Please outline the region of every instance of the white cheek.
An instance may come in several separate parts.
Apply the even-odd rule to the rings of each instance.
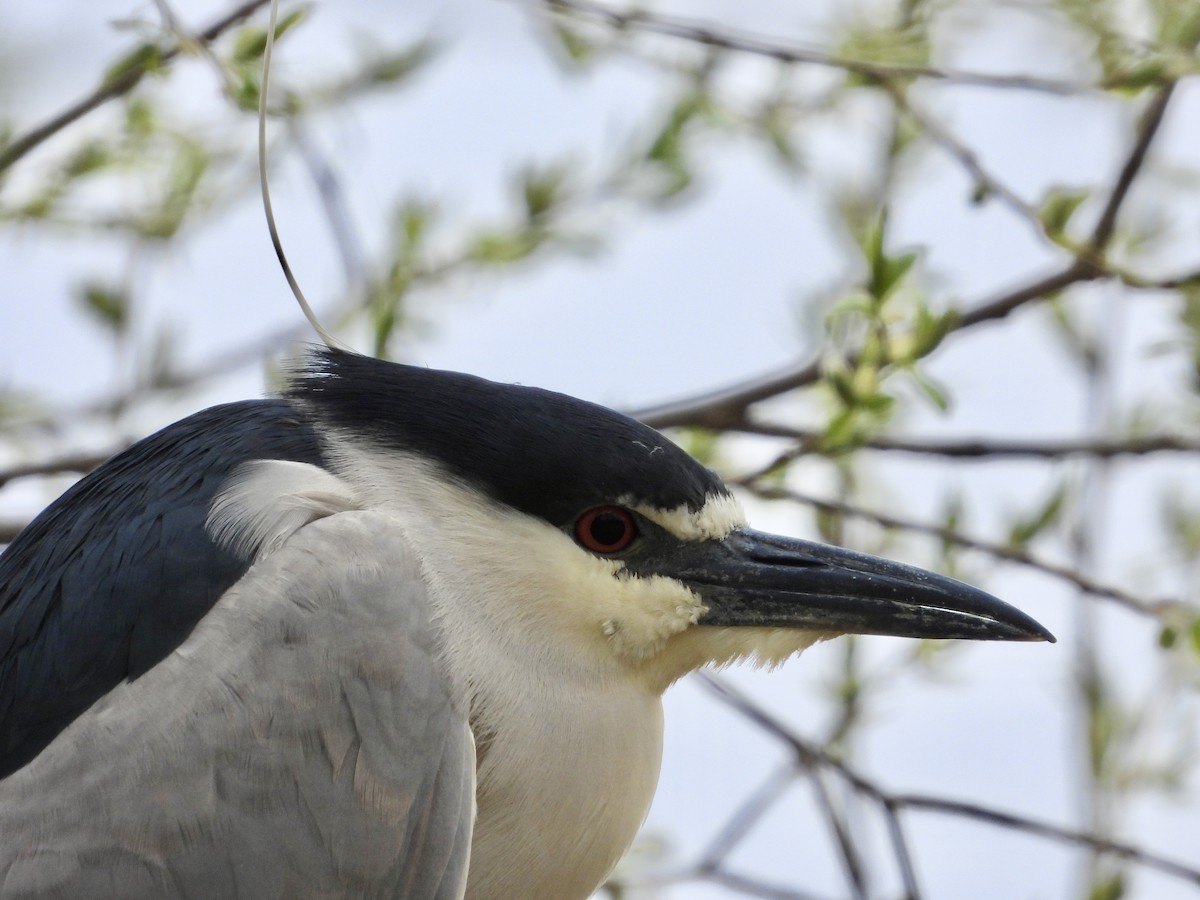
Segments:
[[[695,625],[706,610],[698,596],[675,580],[659,576],[643,577],[623,575],[616,578],[616,589],[603,594],[600,610],[603,630],[615,652],[622,657],[633,660],[642,660],[662,650],[667,639]]]

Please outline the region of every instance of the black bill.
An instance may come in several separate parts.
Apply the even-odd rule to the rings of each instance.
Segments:
[[[657,572],[681,579],[700,595],[709,610],[700,621],[701,625],[787,627],[820,631],[947,639],[1056,641],[1053,635],[1031,617],[981,590],[942,575],[849,550],[740,528],[721,541],[678,542],[665,568],[660,557]]]

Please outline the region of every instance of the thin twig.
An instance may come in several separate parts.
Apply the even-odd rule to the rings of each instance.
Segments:
[[[708,47],[765,57],[787,64],[806,64],[841,70],[870,79],[926,79],[955,84],[992,88],[1029,90],[1059,95],[1072,95],[1096,90],[1093,85],[1024,75],[1005,75],[912,65],[872,62],[839,56],[815,49],[782,43],[766,37],[693,20],[648,12],[640,9],[618,10],[590,0],[545,0],[546,6],[553,11],[595,21],[619,31],[631,30],[685,40]]]
[[[1123,164],[1105,205],[1089,240],[1089,247],[1095,254],[1100,254],[1110,241],[1115,230],[1118,214],[1146,160],[1150,148],[1159,130],[1175,88],[1175,82],[1166,82],[1154,95],[1140,118],[1134,143]]]
[[[764,499],[789,500],[816,508],[873,522],[881,526],[934,537],[944,542],[1025,566],[1067,582],[1073,586],[1094,596],[1110,600],[1138,614],[1160,619],[1167,611],[1185,606],[1182,600],[1171,598],[1146,600],[1115,587],[1097,582],[1079,571],[1034,557],[1026,551],[969,537],[947,528],[913,521],[887,514],[873,511],[840,501],[826,500],[774,485],[767,485],[757,482],[746,484],[735,480],[731,483],[739,484]]]
[[[895,803],[884,801],[882,805],[888,830],[889,836],[905,888],[905,900],[920,900],[922,895],[915,875],[915,866],[899,813],[899,809]]]
[[[739,805],[737,809],[728,817],[720,830],[700,856],[697,868],[702,871],[717,871],[722,863],[781,796],[794,779],[793,765],[788,764],[773,773]]]
[[[1065,843],[1080,845],[1142,865],[1200,886],[1200,870],[1154,854],[1128,844],[1099,837],[1092,834],[1058,826],[1028,817],[1000,811],[961,801],[918,795],[896,795],[891,798],[894,803],[906,809],[936,812],[970,818],[1056,840]]]
[[[725,681],[710,673],[702,672],[695,677],[710,693],[796,752],[799,765],[806,768],[816,763],[829,768],[859,792],[881,804],[895,809],[922,810],[966,817],[1068,843],[1089,847],[1165,873],[1200,886],[1200,870],[1146,851],[1132,845],[1099,837],[1085,832],[1054,825],[1024,816],[995,810],[981,805],[917,794],[891,794],[872,781],[802,737]]]
[[[913,105],[904,87],[893,80],[888,79],[879,81],[896,105],[932,142],[955,160],[970,176],[974,182],[989,194],[997,197],[1021,219],[1034,227],[1039,235],[1045,234],[1037,210],[1021,198],[1017,193],[984,167],[977,153],[966,145],[934,119]]]
[[[162,50],[153,61],[133,66],[127,71],[106,81],[87,95],[44,123],[0,148],[0,173],[5,171],[32,150],[66,127],[109,101],[124,95],[136,87],[151,65],[158,69],[174,60],[185,49],[182,42]],[[213,41],[229,28],[244,21],[268,0],[247,0],[197,33],[196,38],[206,43]]]
[[[1135,142],[1123,164],[1099,219],[1087,243],[1087,254],[1076,257],[1067,267],[984,302],[961,314],[950,326],[947,337],[985,322],[1003,319],[1028,303],[1051,296],[1076,283],[1112,277],[1102,262],[1103,250],[1111,239],[1118,214],[1147,157],[1149,149],[1163,120],[1174,86],[1169,82],[1157,92],[1141,118]],[[747,406],[819,381],[821,373],[820,360],[814,361],[718,390],[634,413],[644,422],[658,428],[692,426],[722,428],[744,419]]]
[[[693,426],[720,429],[741,421],[748,406],[798,388],[815,384],[821,378],[821,365],[819,359],[691,397],[635,412],[635,416],[653,427],[660,428]],[[1074,283],[1100,276],[1091,267],[1075,262],[1060,271],[1039,278],[987,301],[960,315],[950,327],[949,332],[959,331],[986,321],[1003,318],[1027,303],[1053,294]]]
[[[129,444],[123,443],[110,452],[70,454],[46,461],[16,465],[0,471],[0,488],[12,481],[30,477],[42,477],[50,475],[73,473],[83,474],[92,470],[116,453],[126,448]]]
[[[727,887],[740,895],[768,900],[822,900],[819,896],[784,887],[767,884],[762,881],[731,872],[725,869],[704,870],[694,866],[679,870],[645,875],[627,876],[613,879],[609,884],[621,891],[640,888],[653,890],[657,888],[692,882],[703,882]]]
[[[340,259],[346,284],[345,296],[352,307],[360,306],[369,278],[365,251],[353,223],[348,204],[338,175],[328,158],[319,151],[301,121],[294,115],[285,118],[289,135],[303,162],[315,187]]]
[[[727,426],[725,430],[748,434],[791,439],[803,443],[802,454],[840,453],[861,449],[908,453],[964,460],[1007,460],[1016,457],[1051,459],[1078,457],[1112,458],[1124,456],[1141,456],[1162,453],[1200,453],[1200,439],[1165,435],[1156,435],[1123,439],[1105,438],[1086,438],[1040,441],[1008,441],[1000,439],[934,440],[893,438],[884,436],[869,438],[850,447],[824,448],[821,443],[825,432],[756,421],[747,421]]]
[[[27,523],[18,521],[0,521],[0,547],[9,544],[23,530]]]

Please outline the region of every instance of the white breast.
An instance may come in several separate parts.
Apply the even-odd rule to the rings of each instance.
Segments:
[[[507,731],[485,735],[486,725],[477,725],[476,738],[482,745],[477,780],[478,819],[475,826],[467,897],[477,900],[516,900],[520,898],[567,900],[590,897],[627,849],[646,815],[657,782],[662,748],[662,708],[659,696],[630,684],[590,690],[578,685],[562,687],[532,699],[526,710],[509,710]]]

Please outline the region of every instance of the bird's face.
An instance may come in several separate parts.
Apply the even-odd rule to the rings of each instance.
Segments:
[[[524,622],[544,636],[559,634],[571,651],[616,660],[661,687],[698,665],[746,657],[775,662],[822,638],[847,632],[915,637],[997,640],[1054,640],[1048,631],[1023,613],[978,589],[934,573],[839,548],[750,530],[739,505],[716,476],[653,430],[605,408],[548,392],[340,355],[326,355],[322,369],[300,381],[296,397],[343,438],[341,458],[356,486],[386,503],[390,491],[403,504],[423,495],[424,523],[419,528],[448,591],[462,598],[485,589],[495,623]]]
[[[574,523],[573,536],[580,549],[620,563],[612,577],[632,583],[666,581],[680,590],[679,611],[693,617],[665,638],[649,632],[639,641],[631,638],[618,613],[603,628],[620,650],[638,657],[643,668],[668,681],[703,664],[749,657],[768,664],[778,662],[820,639],[847,633],[945,639],[1054,641],[1053,636],[1031,617],[977,588],[936,573],[846,549],[753,530],[745,522],[735,501],[720,493],[695,512],[683,507],[667,511],[617,502],[585,511]]]

